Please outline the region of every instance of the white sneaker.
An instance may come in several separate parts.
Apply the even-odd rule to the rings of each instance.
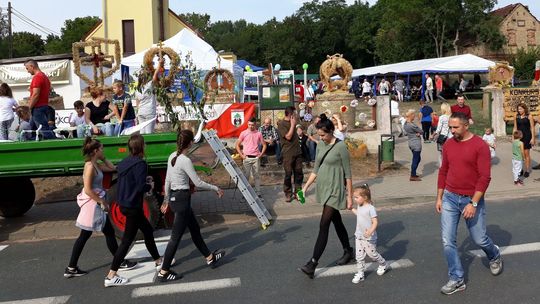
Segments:
[[[120,286],[125,285],[127,284],[129,280],[126,278],[115,275],[114,277],[110,279],[106,277],[104,281],[104,286],[107,287]]]
[[[379,265],[376,274],[377,272],[377,275],[381,276],[386,272],[387,268],[387,264],[383,264],[385,265]]]
[[[161,263],[156,265],[156,270],[158,273],[161,269],[163,261],[163,256],[161,259],[162,262]],[[175,258],[173,258],[171,264],[172,267],[176,262]]]
[[[364,281],[364,273],[360,272],[355,274],[352,280],[352,283],[356,284],[362,281]]]

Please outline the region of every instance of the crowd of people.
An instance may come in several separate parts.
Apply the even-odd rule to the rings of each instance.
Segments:
[[[40,70],[38,63],[34,60],[29,60],[24,63],[27,70],[33,77],[29,87],[30,93],[27,103],[19,105],[15,100],[10,86],[4,82],[0,86],[0,140],[18,140],[23,141],[35,139],[37,135],[41,139],[50,139],[72,137],[82,138],[93,135],[118,136],[125,130],[138,124],[145,125],[138,131],[142,134],[149,134],[154,132],[156,123],[157,101],[153,91],[155,83],[159,80],[160,69],[156,69],[152,79],[139,79],[140,88],[133,96],[125,91],[125,85],[120,79],[113,82],[111,100],[107,100],[106,92],[100,87],[89,87],[88,92],[91,98],[86,104],[79,100],[73,102],[74,112],[70,117],[69,124],[72,130],[57,128],[55,110],[49,103],[49,95],[52,89],[49,78]],[[163,66],[163,59],[158,63]],[[15,132],[10,134],[10,130]]]

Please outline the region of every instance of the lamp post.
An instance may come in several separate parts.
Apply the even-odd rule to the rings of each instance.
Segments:
[[[304,95],[305,97],[308,91],[307,86],[307,74],[308,64],[306,63],[305,62],[302,66],[304,73]]]

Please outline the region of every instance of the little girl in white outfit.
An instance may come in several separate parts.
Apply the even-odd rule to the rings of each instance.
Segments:
[[[364,280],[365,262],[366,255],[379,264],[377,271],[377,275],[383,275],[387,269],[387,265],[385,260],[376,250],[377,235],[376,230],[378,223],[377,214],[375,208],[372,204],[370,190],[368,185],[364,184],[359,188],[355,189],[353,196],[354,203],[358,206],[351,211],[357,216],[357,221],[355,234],[356,246],[356,258],[358,271],[352,280],[352,282],[356,284]]]

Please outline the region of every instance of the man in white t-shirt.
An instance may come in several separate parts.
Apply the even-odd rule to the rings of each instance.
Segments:
[[[364,78],[364,82],[362,84],[362,95],[365,96],[370,96],[371,92],[371,85],[366,78],[365,80]]]
[[[427,74],[425,75],[426,81],[426,90],[424,94],[426,103],[432,103],[433,101],[433,88],[434,90],[433,82],[432,78]]]
[[[388,95],[390,90],[389,83],[383,78],[380,83],[379,86],[379,91],[380,95]]]

